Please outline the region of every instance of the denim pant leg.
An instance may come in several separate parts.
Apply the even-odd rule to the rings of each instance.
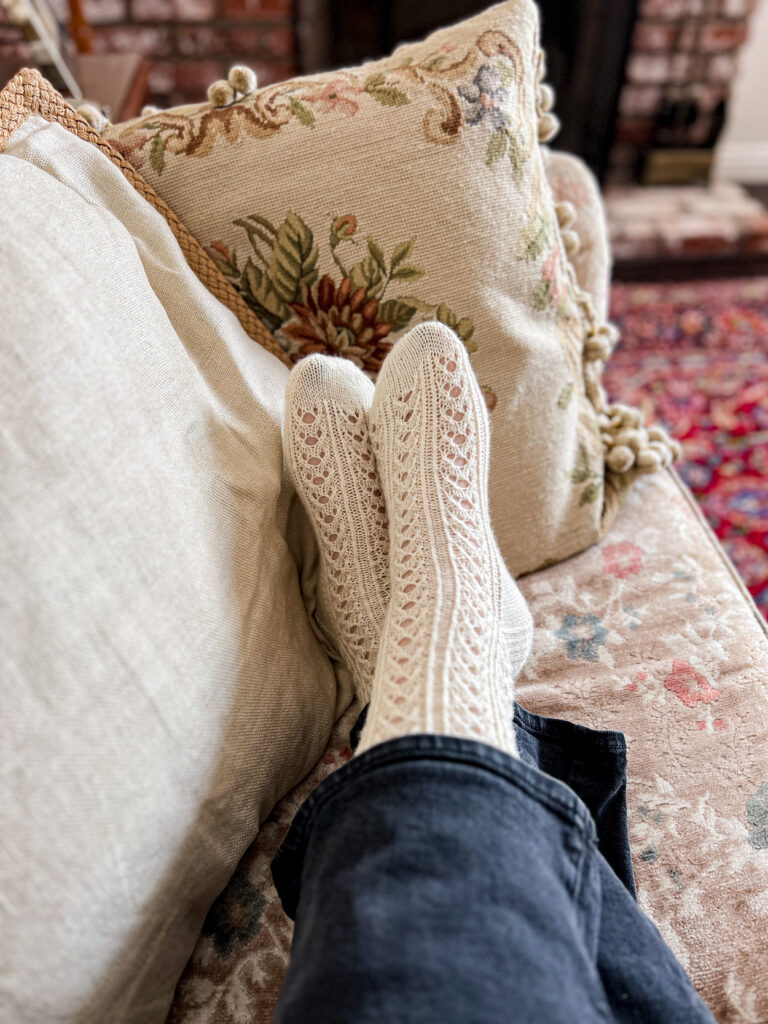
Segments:
[[[594,825],[583,803],[563,784],[483,743],[424,734],[401,738],[373,747],[325,780],[302,807],[273,865],[273,875],[285,909],[296,923],[291,960],[275,1019],[278,1024],[360,1024],[390,1022],[401,1024],[589,1024],[613,1020],[596,964],[600,929],[601,883]]]
[[[699,996],[687,975],[649,917],[645,914],[602,856],[598,857],[602,893],[601,918],[597,960],[598,969],[616,1020],[618,1024],[715,1024],[714,1018]]]

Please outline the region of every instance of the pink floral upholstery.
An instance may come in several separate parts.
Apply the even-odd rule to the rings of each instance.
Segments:
[[[640,904],[652,916],[722,1024],[768,1020],[768,671],[768,637],[765,625],[685,489],[671,473],[641,480],[603,542],[568,560],[520,580],[537,625],[533,654],[517,687],[520,702],[535,712],[626,732],[629,751],[628,809]],[[269,863],[301,801],[315,784],[350,757],[346,737],[358,711],[353,707],[338,724],[325,755],[310,777],[279,804],[210,914],[198,946],[179,985],[170,1020],[173,1024],[266,1024],[270,1022],[289,954],[291,930],[270,883]]]

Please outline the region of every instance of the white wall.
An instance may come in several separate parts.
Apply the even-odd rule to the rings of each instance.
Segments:
[[[768,184],[768,0],[759,0],[757,9],[750,20],[749,37],[739,56],[739,64],[731,98],[729,102],[727,124],[717,145],[715,173],[717,177],[748,183]]]

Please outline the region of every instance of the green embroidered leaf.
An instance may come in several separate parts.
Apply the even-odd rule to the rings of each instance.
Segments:
[[[521,233],[518,245],[517,253],[518,259],[529,261],[536,260],[547,245],[547,234],[545,221],[540,215],[532,221],[528,223]]]
[[[602,486],[601,482],[593,482],[587,487],[586,487],[581,496],[579,504],[581,506],[592,503],[597,499],[601,492]]]
[[[405,93],[393,86],[376,86],[367,90],[371,96],[381,104],[388,106],[400,106],[409,104],[409,100]]]
[[[307,127],[314,127],[316,119],[314,113],[304,104],[295,97],[290,100],[290,108],[292,112],[303,125]]]
[[[353,265],[349,272],[349,276],[351,288],[351,292],[353,293],[361,287],[367,288],[368,283],[363,273],[362,263],[358,263]]]
[[[584,473],[581,469],[575,469],[570,471],[569,475],[570,481],[574,484],[580,484],[585,482],[589,477],[589,472]]]
[[[573,394],[574,386],[573,382],[571,382],[563,389],[558,399],[557,404],[558,408],[562,410],[566,409],[570,403]]]
[[[400,301],[404,302],[414,307],[414,309],[420,312],[432,315],[435,311],[435,306],[421,300],[414,296],[409,296],[400,296]]]
[[[450,327],[451,329],[455,329],[457,325],[457,318],[455,314],[445,303],[441,303],[437,308],[435,312],[436,319]]]
[[[303,286],[313,284],[317,277],[317,267],[318,249],[314,242],[312,231],[299,216],[289,211],[276,233],[269,263],[269,273],[273,289],[279,298],[286,304],[303,299]]]
[[[394,299],[389,299],[380,305],[378,320],[393,324],[391,325],[394,332],[402,329],[408,325],[416,312],[415,308],[402,300]]]
[[[277,235],[277,230],[271,222],[264,217],[257,214],[251,214],[246,217],[246,221],[251,221],[258,225],[262,225],[271,235]],[[233,223],[240,223],[238,220]]]
[[[262,222],[253,215],[245,219],[237,219],[233,221],[233,224],[242,228],[247,234],[253,250],[264,260],[256,240],[259,240],[265,243],[269,250],[273,248],[276,231],[271,225],[267,225],[271,234],[263,230],[257,225]],[[250,223],[251,218],[255,220],[255,224]]]
[[[391,275],[392,280],[403,280],[414,281],[419,279],[425,275],[426,271],[422,268],[415,265],[403,264],[396,269]]]
[[[382,278],[380,269],[375,259],[369,255],[363,260],[353,266],[349,274],[353,292],[361,287],[365,287],[367,295],[372,295],[380,285]]]
[[[487,165],[491,165],[501,159],[505,154],[509,138],[507,132],[503,129],[499,129],[492,134],[489,140],[486,156],[486,161]]]
[[[387,272],[385,257],[381,248],[370,235],[367,240],[368,248],[369,252],[375,261],[382,274],[386,274]]]
[[[243,269],[241,279],[241,289],[246,300],[259,314],[264,315],[276,326],[281,324],[291,316],[291,310],[277,295],[268,276],[249,258]]]
[[[469,351],[477,351],[477,345],[473,343],[475,348],[469,349],[469,344],[474,332],[474,325],[471,319],[467,317],[460,319],[456,327],[456,332],[458,335],[464,342]]]
[[[152,168],[158,175],[163,173],[165,162],[164,141],[159,133],[154,136],[151,144],[149,154],[149,161]]]
[[[575,468],[569,474],[571,482],[575,484],[583,483],[592,476],[588,453],[584,443],[580,441],[578,446],[576,462]]]
[[[386,73],[380,71],[372,74],[365,80],[363,88],[368,91],[384,84],[386,80]]]
[[[509,135],[509,145],[508,154],[513,170],[513,177],[515,181],[519,183],[522,177],[525,160],[521,143],[515,135]]]
[[[551,282],[547,280],[543,279],[538,282],[534,291],[533,300],[533,308],[540,311],[546,310],[549,305],[550,300]]]
[[[400,243],[394,249],[391,260],[391,270],[394,271],[402,261],[410,256],[414,246],[414,239]]]
[[[440,69],[445,63],[447,59],[446,55],[438,53],[424,61],[422,65],[425,69],[431,71]]]
[[[377,262],[373,256],[368,256],[363,260],[361,265],[364,277],[367,283],[366,291],[368,296],[374,295],[381,284],[382,280],[382,276],[381,271]]]

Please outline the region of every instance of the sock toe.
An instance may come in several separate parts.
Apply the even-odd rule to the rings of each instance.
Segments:
[[[448,326],[438,321],[429,321],[418,325],[397,341],[385,360],[378,378],[371,411],[372,424],[376,424],[382,402],[389,400],[392,393],[406,391],[424,377],[424,365],[443,360],[450,365],[465,352],[463,342]]]
[[[362,409],[366,411],[370,410],[374,394],[374,384],[349,360],[337,357],[315,354],[307,357],[295,365],[289,376],[286,392],[286,407],[293,407],[300,400],[315,406],[322,402],[333,401],[341,408],[349,410]]]

